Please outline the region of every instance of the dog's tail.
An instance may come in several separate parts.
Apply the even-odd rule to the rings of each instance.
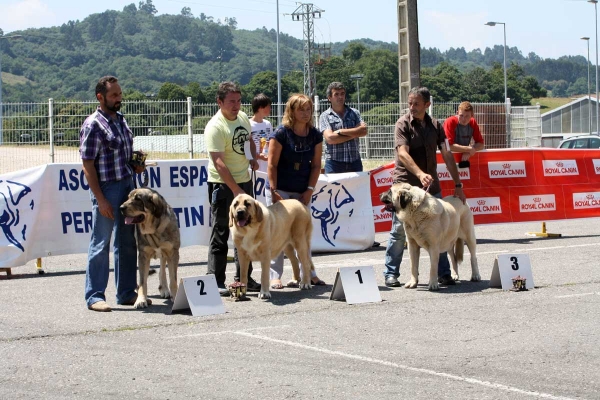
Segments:
[[[454,249],[456,262],[458,264],[462,263],[464,254],[464,240],[460,238],[457,238]]]

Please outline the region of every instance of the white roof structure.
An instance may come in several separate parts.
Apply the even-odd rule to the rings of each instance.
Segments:
[[[564,137],[575,134],[587,134],[598,131],[596,114],[597,110],[597,99],[593,96],[583,96],[564,105],[542,114],[542,135],[545,136],[551,135],[556,136],[560,135]],[[591,126],[590,123],[590,116],[591,118]]]

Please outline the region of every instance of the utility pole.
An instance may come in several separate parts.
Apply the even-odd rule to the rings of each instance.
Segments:
[[[325,11],[311,4],[305,4],[301,3],[298,7],[291,15],[293,21],[301,21],[304,23],[303,28],[304,50],[304,94],[312,98],[314,97],[316,88],[316,79],[314,70],[314,66],[312,62],[312,50],[314,46],[314,18],[321,18],[321,14]]]
[[[405,107],[408,102],[408,93],[412,87],[420,86],[420,50],[418,30],[418,23],[417,0],[397,0],[398,14],[398,47],[399,69],[399,90],[401,107]]]

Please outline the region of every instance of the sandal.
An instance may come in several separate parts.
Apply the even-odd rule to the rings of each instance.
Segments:
[[[311,280],[311,284],[315,286],[326,286],[326,283],[317,277],[312,277]],[[315,283],[315,279],[317,280]]]
[[[271,280],[271,283],[270,288],[273,289],[283,289],[284,287],[283,285],[279,279],[273,279],[275,280]]]

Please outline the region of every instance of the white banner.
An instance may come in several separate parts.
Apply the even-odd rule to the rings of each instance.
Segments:
[[[79,163],[55,164],[0,175],[0,267],[15,267],[37,258],[54,255],[86,253],[91,235],[92,221],[91,203],[87,183]],[[328,175],[321,175],[309,208],[313,217],[312,250],[316,252],[362,250],[372,246],[375,234],[368,172]],[[207,159],[158,161],[158,166],[148,167],[149,187],[161,193],[173,208],[178,218],[181,234],[181,246],[208,245],[210,233],[210,206],[208,200],[207,177]],[[255,186],[255,195],[264,202],[266,174],[258,171]]]

